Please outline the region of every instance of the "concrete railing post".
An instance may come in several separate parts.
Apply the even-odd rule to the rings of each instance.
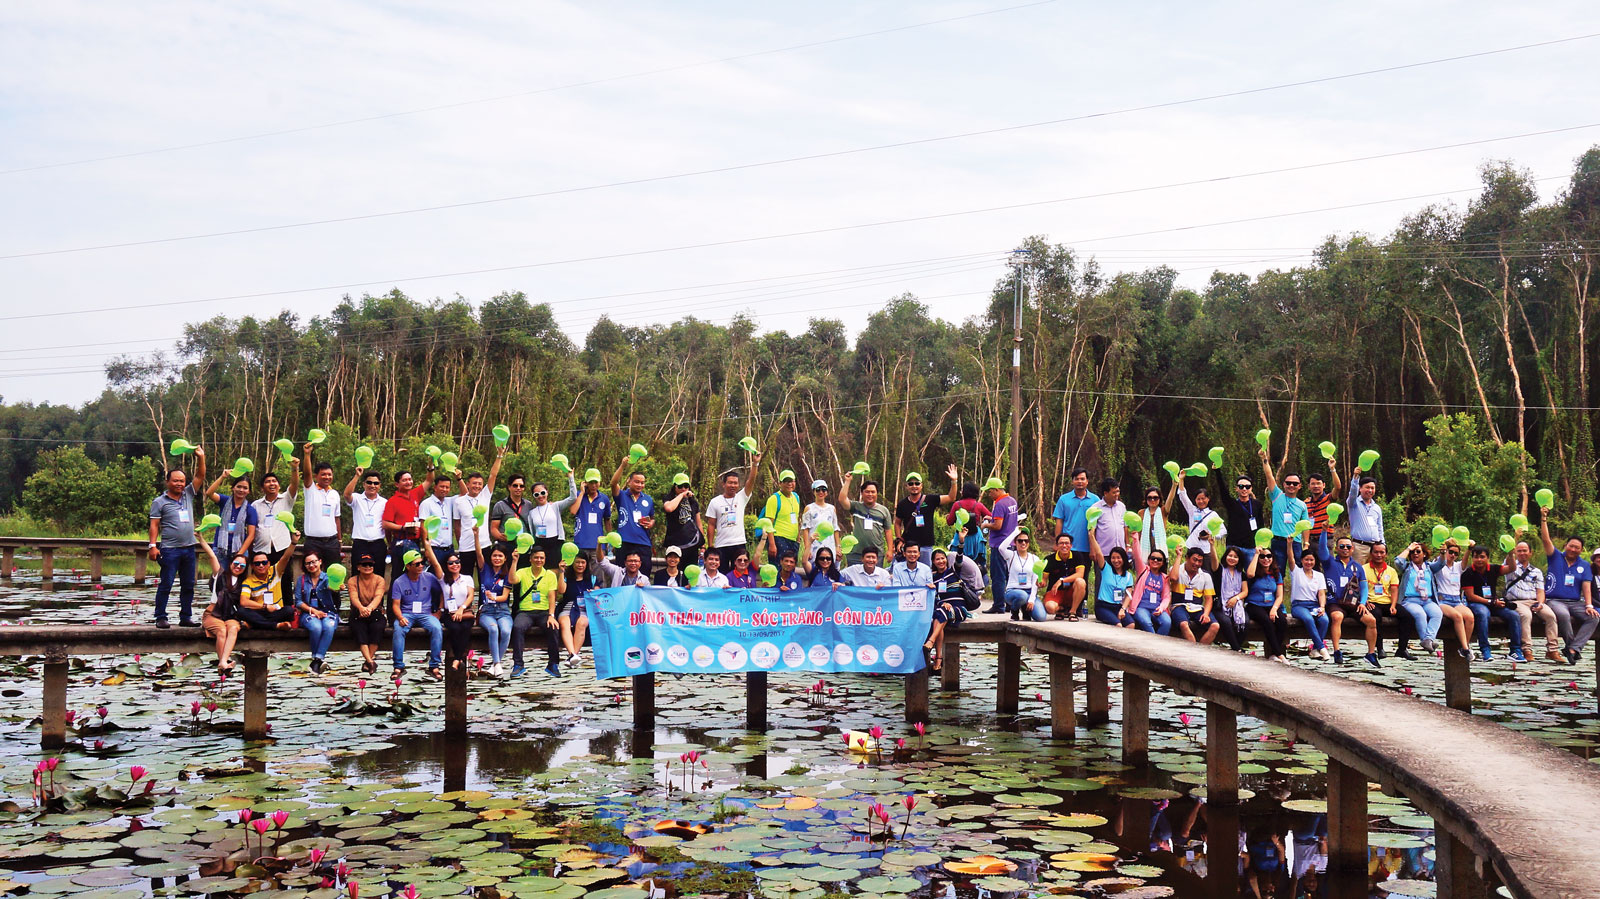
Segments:
[[[946,640],[940,668],[941,689],[948,691],[956,691],[960,689],[961,674],[960,670],[962,645],[958,642]]]
[[[1443,899],[1487,899],[1491,894],[1489,887],[1477,869],[1477,859],[1470,848],[1441,826],[1435,829],[1435,879],[1438,898]]]
[[[925,665],[921,670],[904,675],[905,720],[908,724],[929,723],[929,689],[930,671]]]
[[[15,549],[12,547],[4,547],[0,552],[0,566],[3,566],[3,570],[0,570],[0,579],[8,582],[12,580],[13,576],[12,572],[15,564]]]
[[[767,712],[768,694],[768,682],[767,673],[763,671],[746,672],[746,730],[764,734],[768,728]]]
[[[148,551],[145,549],[136,549],[134,552],[134,585],[138,586],[142,586],[146,583],[147,575]]]
[[[49,582],[53,580],[53,566],[54,548],[40,548],[41,562],[40,576],[42,582]]]
[[[1018,710],[1018,698],[1020,686],[1020,671],[1021,649],[1018,644],[1002,641],[997,645],[998,657],[998,666],[996,708],[997,713],[1001,715],[1016,715]]]
[[[1074,739],[1077,722],[1075,703],[1072,656],[1053,654],[1049,656],[1051,718],[1051,738],[1070,740]]]
[[[1109,689],[1109,671],[1103,664],[1091,661],[1086,666],[1086,706],[1085,723],[1090,727],[1105,724],[1109,721],[1110,694]]]
[[[268,653],[248,651],[244,655],[244,694],[243,727],[244,738],[248,740],[263,740],[267,734],[267,703]]]
[[[1328,874],[1333,875],[1360,875],[1364,879],[1368,869],[1368,787],[1366,778],[1359,771],[1329,757],[1327,774],[1328,842]]]
[[[1124,672],[1122,679],[1123,700],[1122,705],[1122,758],[1125,764],[1142,765],[1147,763],[1149,742],[1149,699],[1150,685],[1147,679]]]
[[[1207,802],[1211,805],[1233,805],[1238,802],[1239,774],[1237,735],[1237,716],[1235,711],[1215,702],[1208,701],[1206,707],[1206,736]]]

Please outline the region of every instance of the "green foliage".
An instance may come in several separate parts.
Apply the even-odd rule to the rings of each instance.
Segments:
[[[1574,513],[1569,516],[1563,516],[1552,510],[1549,528],[1553,540],[1559,548],[1565,539],[1577,535],[1590,550],[1600,545],[1600,503],[1587,499],[1580,502]],[[1538,546],[1536,535],[1531,541],[1533,545]]]
[[[148,507],[160,486],[161,470],[149,458],[127,459],[120,455],[103,466],[96,464],[77,446],[45,451],[39,455],[37,470],[25,481],[21,507],[35,520],[48,521],[66,533],[104,534],[137,531],[148,521]]]
[[[1510,514],[1519,507],[1523,482],[1533,486],[1534,462],[1519,444],[1508,442],[1498,446],[1489,436],[1482,419],[1466,412],[1429,418],[1424,425],[1431,442],[1400,464],[1408,483],[1404,494],[1407,507],[1415,512],[1438,516],[1451,526],[1466,525],[1480,541],[1503,530]]]

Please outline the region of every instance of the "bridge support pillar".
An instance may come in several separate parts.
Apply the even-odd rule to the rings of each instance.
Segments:
[[[1148,760],[1149,732],[1149,680],[1133,675],[1125,671],[1122,678],[1122,758],[1125,764],[1144,765]]]
[[[99,549],[91,549],[89,553],[89,564],[90,582],[94,584],[98,584],[102,582],[103,563],[104,551]]]
[[[1471,713],[1470,661],[1460,656],[1457,651],[1461,646],[1452,630],[1442,632],[1444,648],[1444,660],[1445,704],[1450,708]]]
[[[996,709],[998,715],[1015,715],[1018,710],[1018,698],[1020,681],[1021,647],[1014,643],[1002,642],[997,645],[998,655],[998,667]]]
[[[930,671],[925,665],[921,670],[904,675],[905,720],[908,724],[929,723],[929,689]]]
[[[14,578],[12,573],[15,563],[15,549],[11,547],[6,547],[0,550],[0,580],[9,582]]]
[[[54,548],[46,547],[41,547],[39,550],[41,558],[41,562],[40,577],[42,582],[49,582],[53,581],[53,564]]]
[[[1109,671],[1104,665],[1091,661],[1086,665],[1086,724],[1091,727],[1106,724],[1109,720]]]
[[[147,572],[148,554],[146,550],[134,550],[134,570],[133,583],[137,586],[141,586],[145,585],[147,578]]]
[[[66,741],[66,724],[67,692],[69,676],[69,659],[63,654],[52,654],[47,656],[43,666],[43,680],[40,748],[53,749],[63,747]]]
[[[636,734],[643,732],[653,732],[655,727],[655,677],[653,673],[632,676],[633,707],[633,726]]]
[[[941,690],[956,691],[960,689],[961,643],[946,639],[940,668]]]
[[[751,671],[746,673],[746,730],[764,734],[768,728],[768,679],[766,671]],[[910,695],[910,688],[908,679],[907,690],[907,700],[909,705]]]
[[[245,740],[261,740],[267,736],[267,702],[268,654],[260,652],[245,652],[244,657],[244,686],[243,733]]]
[[[1238,803],[1239,775],[1237,732],[1237,715],[1235,711],[1215,702],[1208,701],[1206,707],[1206,738],[1207,802],[1211,805],[1233,805]]]
[[[1470,848],[1443,828],[1436,827],[1435,834],[1436,847],[1435,876],[1438,896],[1442,899],[1487,899],[1491,894],[1489,887],[1477,869],[1478,861]]]
[[[447,736],[465,736],[468,728],[468,670],[464,659],[451,659],[452,664],[459,661],[459,665],[447,664],[445,671],[445,701],[444,710],[445,716],[444,731]]]
[[[1337,879],[1341,875],[1359,875],[1364,881],[1368,868],[1368,788],[1365,776],[1359,771],[1329,757],[1327,773],[1328,843],[1328,873]]]
[[[1052,654],[1049,658],[1051,716],[1051,734],[1054,739],[1074,740],[1077,721],[1075,703],[1072,656]]]

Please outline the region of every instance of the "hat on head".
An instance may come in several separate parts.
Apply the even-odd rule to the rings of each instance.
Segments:
[[[818,479],[813,482],[811,486],[811,490],[828,490],[829,487],[826,481],[822,479]]]
[[[408,565],[422,561],[422,556],[417,550],[408,550],[403,554],[402,558],[403,564]]]
[[[792,481],[796,479],[795,473],[789,469],[785,469],[780,472],[779,477],[780,482],[783,481]]]
[[[681,549],[677,546],[667,546],[663,553],[663,557],[676,555],[681,558],[683,554]]]
[[[675,485],[686,485],[690,484],[690,477],[685,473],[680,472],[674,475],[672,482]]]
[[[923,479],[920,473],[913,471],[906,475],[906,480],[908,483],[913,482],[921,483]]]
[[[377,560],[370,554],[361,554],[356,558],[355,563],[358,566],[362,564],[370,564],[375,565]]]
[[[996,489],[1004,489],[1004,483],[997,477],[990,477],[986,482],[983,489],[987,490]]]
[[[602,479],[599,470],[595,468],[590,468],[585,471],[584,478],[584,482],[600,482]]]

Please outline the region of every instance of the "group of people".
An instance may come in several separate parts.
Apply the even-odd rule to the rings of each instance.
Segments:
[[[892,512],[864,464],[843,476],[836,504],[827,480],[812,480],[809,504],[800,499],[793,470],[781,470],[752,533],[748,509],[760,479],[762,454],[751,449],[748,468],[722,473],[718,493],[702,506],[687,474],[679,473],[663,497],[645,493],[645,475],[624,459],[603,489],[601,471],[567,472],[566,496],[554,499],[551,484],[512,474],[496,497],[504,446],[485,474],[429,467],[419,485],[411,471],[396,472],[385,496],[382,476],[359,467],[341,490],[333,486],[333,468],[306,443],[287,491],[272,472],[253,483],[247,472],[224,473],[203,491],[218,511],[197,531],[194,485],[176,468],[151,506],[150,556],[160,563],[155,624],[167,627],[170,590],[180,587],[180,626],[200,626],[215,639],[223,673],[240,628],[304,629],[310,638],[313,672],[322,672],[336,628],[348,622],[370,673],[388,629],[394,669],[403,672],[406,634],[419,627],[429,636],[428,674],[442,679],[446,642],[460,665],[477,625],[487,634],[493,675],[524,675],[527,632],[543,640],[551,677],[581,662],[588,625],[584,596],[592,589],[625,585],[798,590],[821,584],[927,588],[937,595],[925,652],[938,665],[946,632],[979,611],[987,585],[993,613],[1039,621],[1093,619],[1242,650],[1251,621],[1261,630],[1267,657],[1284,659],[1290,620],[1305,626],[1313,658],[1344,662],[1340,642],[1346,619],[1362,626],[1369,666],[1384,657],[1377,621],[1391,615],[1402,625],[1396,655],[1408,658],[1411,639],[1431,653],[1447,618],[1465,652],[1475,634],[1481,660],[1491,659],[1487,622],[1498,617],[1510,631],[1510,658],[1522,661],[1535,616],[1543,623],[1547,659],[1575,663],[1600,621],[1593,599],[1591,563],[1574,537],[1557,554],[1545,524],[1540,526],[1549,572],[1534,568],[1526,541],[1496,564],[1483,546],[1447,542],[1435,560],[1417,543],[1389,561],[1374,479],[1357,467],[1348,489],[1348,535],[1336,536],[1327,509],[1342,484],[1332,457],[1326,474],[1276,476],[1262,451],[1263,502],[1245,471],[1225,491],[1220,467],[1196,490],[1177,469],[1166,493],[1147,488],[1137,512],[1124,505],[1117,480],[1107,478],[1091,493],[1088,471],[1077,469],[1052,512],[1048,547],[1039,546],[1017,503],[997,477],[979,487],[948,466],[949,493],[927,493],[921,473],[910,472]],[[198,554],[212,561],[214,593],[199,622],[191,616]],[[1167,541],[1174,500],[1182,505],[1188,536]],[[299,574],[286,583],[297,542],[304,560]],[[195,484],[205,480],[206,453],[197,447]],[[953,528],[948,542],[935,538],[937,515]],[[344,569],[344,534],[348,533],[354,574]],[[658,562],[654,535],[659,517],[665,537]],[[305,496],[299,526],[293,516],[297,492]],[[1260,530],[1272,535],[1259,552],[1252,539]]]

